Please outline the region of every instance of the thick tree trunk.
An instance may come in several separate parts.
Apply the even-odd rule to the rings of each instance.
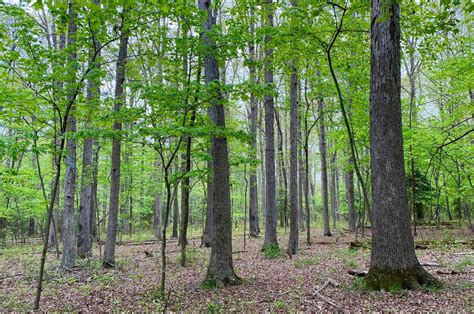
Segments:
[[[394,0],[374,0],[372,4],[371,47],[371,102],[370,121],[372,185],[372,243],[371,266],[365,280],[371,289],[416,288],[423,284],[440,284],[435,278],[423,269],[415,254],[414,241],[410,226],[410,213],[408,202],[404,165],[400,92],[401,87],[400,78],[400,45],[399,4]]]
[[[97,196],[98,190],[98,173],[99,153],[100,147],[95,140],[94,150],[92,178],[93,182],[92,181],[91,194],[91,212],[90,225],[91,241],[98,242],[98,229],[97,231],[98,225],[98,200]]]
[[[257,170],[256,166],[252,165],[251,164],[249,172],[249,231],[250,237],[257,237],[259,234],[258,199]],[[250,142],[251,148],[251,158],[257,161],[257,122],[258,108],[257,99],[252,88],[250,95],[250,130],[251,138]],[[249,55],[250,61],[249,65],[250,79],[251,84],[256,85],[257,83],[255,62],[256,58],[254,37],[255,35],[253,20],[250,24],[250,31],[252,38],[249,45]],[[254,7],[250,7],[249,12],[250,18],[252,18]]]
[[[277,235],[277,221],[276,198],[275,158],[274,135],[274,98],[271,91],[264,96],[265,119],[265,166],[266,188],[265,194],[266,196],[266,217],[264,246],[278,246]],[[265,57],[264,61],[265,83],[268,89],[273,87],[273,67],[272,63],[273,53],[273,48],[270,47],[271,35],[265,33]],[[265,0],[265,7],[266,17],[265,24],[269,29],[273,27],[273,0]]]
[[[323,236],[332,236],[330,229],[329,220],[328,197],[328,184],[327,163],[326,140],[325,129],[324,106],[324,102],[321,98],[318,101],[319,125],[319,145],[321,164],[321,179],[322,201],[323,209],[322,209],[324,229]]]
[[[298,71],[293,61],[291,78],[290,79],[290,162],[290,192],[289,190],[290,198],[290,232],[288,246],[288,254],[297,254],[299,247],[299,223],[298,194],[298,171],[297,167],[298,163],[298,100],[297,96],[298,90]]]
[[[62,215],[62,230],[63,252],[61,262],[61,266],[65,268],[71,268],[75,266],[76,252],[76,226],[74,218],[74,205],[76,185],[76,143],[74,139],[68,138],[66,146],[66,170],[64,180],[64,201]],[[72,71],[71,80],[71,86],[75,80],[75,71],[72,64],[76,61],[77,55],[75,44],[76,38],[77,27],[75,23],[76,19],[75,9],[71,0],[69,3],[69,20],[67,46],[70,50],[68,56],[69,65]],[[75,107],[73,105],[71,114],[68,118],[66,132],[71,133],[76,132],[76,120],[74,116]],[[71,102],[74,94],[74,87],[68,86],[68,102]]]
[[[120,177],[121,149],[120,131],[122,130],[122,124],[118,119],[114,123],[113,128],[116,133],[112,143],[112,152],[111,157],[112,161],[111,166],[111,182],[109,204],[109,212],[107,230],[107,236],[104,251],[104,259],[103,263],[105,267],[114,267],[115,261],[115,249],[117,230],[117,224],[119,208]],[[125,81],[125,71],[127,58],[128,42],[128,35],[123,35],[120,39],[118,61],[117,59],[116,74],[115,97],[114,111],[117,113],[120,112],[124,98],[123,92],[124,90],[123,85]]]
[[[288,196],[287,177],[286,168],[284,160],[283,140],[283,136],[282,127],[280,121],[280,115],[278,111],[275,111],[275,115],[278,133],[278,169],[277,173],[279,174],[278,179],[279,182],[278,197],[279,202],[277,208],[279,207],[280,211],[280,227],[286,227],[286,220],[288,205]]]
[[[214,235],[212,243],[210,260],[206,277],[206,282],[211,282],[218,286],[238,284],[242,281],[235,273],[233,268],[232,249],[232,223],[230,197],[229,167],[227,139],[224,135],[212,134],[212,151],[213,187],[212,191],[213,199],[213,217]],[[213,16],[211,9],[211,0],[199,0],[199,9],[207,13],[207,17],[204,22],[202,38],[206,53],[204,57],[205,73],[205,80],[207,87],[212,82],[219,82],[219,71],[215,51],[216,47],[214,41],[208,36],[215,23],[216,16]],[[216,127],[225,128],[225,116],[222,93],[219,86],[217,86],[214,94],[218,96],[211,100],[211,106],[209,109],[209,116]]]

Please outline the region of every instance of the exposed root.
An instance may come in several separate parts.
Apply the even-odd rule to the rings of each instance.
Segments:
[[[436,287],[442,287],[442,283],[432,275],[425,270],[420,264],[410,269],[399,270],[383,269],[375,267],[371,267],[365,278],[368,288],[372,290],[382,290],[391,291],[403,289],[416,290],[426,285]]]

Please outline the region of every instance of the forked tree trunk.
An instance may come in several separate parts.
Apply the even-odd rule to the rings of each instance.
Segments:
[[[119,133],[122,129],[122,123],[119,121],[115,121],[113,127],[114,131],[117,133],[113,139],[112,144],[111,180],[109,204],[109,212],[107,230],[107,236],[104,251],[104,258],[103,263],[105,267],[114,267],[115,261],[115,250],[117,230],[117,224],[119,208],[120,177],[121,149],[121,142]],[[125,70],[127,57],[128,41],[128,34],[122,36],[120,39],[119,53],[116,70],[115,99],[114,110],[116,113],[120,112],[124,100],[123,93],[123,85],[125,81]],[[122,28],[122,34],[124,31]]]
[[[418,287],[422,284],[430,284],[439,285],[440,283],[421,266],[415,254],[414,241],[410,226],[410,212],[408,204],[407,189],[404,165],[400,92],[401,87],[400,72],[400,15],[398,3],[394,0],[372,0],[371,49],[371,99],[370,122],[372,186],[372,241],[371,264],[366,280],[369,287],[378,290],[382,289],[405,288],[413,289]]]
[[[211,254],[207,274],[205,280],[219,286],[239,284],[241,280],[235,273],[233,268],[232,249],[232,223],[230,197],[229,167],[227,139],[225,135],[212,134],[212,151],[213,187],[212,191],[213,199],[213,218],[214,236],[212,241]],[[208,36],[215,23],[216,16],[213,16],[211,8],[211,0],[199,0],[199,9],[203,11],[206,15],[203,27],[202,39],[205,50],[204,60],[205,70],[205,80],[207,87],[212,82],[219,82],[219,70],[215,52],[216,46],[215,42]],[[225,116],[222,92],[218,85],[213,94],[218,95],[211,100],[211,106],[209,109],[209,116],[216,127],[225,128]]]

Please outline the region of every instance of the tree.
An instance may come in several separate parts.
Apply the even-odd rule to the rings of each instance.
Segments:
[[[64,201],[62,215],[62,230],[63,252],[61,262],[61,266],[67,269],[71,268],[75,265],[76,251],[76,227],[74,221],[75,195],[77,170],[76,165],[76,142],[73,135],[76,131],[76,120],[74,116],[75,106],[73,105],[71,109],[71,113],[68,117],[66,133],[67,131],[71,137],[67,141],[66,148],[67,152],[65,158],[66,168],[64,180]],[[68,50],[68,60],[70,67],[68,93],[68,102],[73,102],[76,81],[75,66],[73,65],[76,61],[77,56],[76,45],[76,34],[77,32],[75,6],[73,0],[69,0],[69,9],[68,13],[69,19],[67,44]]]
[[[271,46],[271,41],[272,37],[270,33],[273,23],[273,0],[266,0],[264,6],[265,16],[266,14],[265,24],[268,29],[265,35],[265,47],[264,70],[265,83],[267,90],[264,98],[265,118],[265,182],[266,180],[265,195],[266,204],[265,211],[265,228],[264,247],[278,247],[277,232],[276,186],[275,169],[274,117],[275,113],[273,91],[273,80],[274,80],[272,60],[273,54],[273,49]]]
[[[114,106],[114,111],[117,115],[113,124],[114,136],[112,143],[111,166],[111,179],[108,222],[106,244],[105,243],[103,265],[106,267],[114,267],[115,261],[115,250],[117,231],[117,224],[119,208],[120,179],[121,145],[121,136],[122,124],[120,120],[120,112],[124,99],[124,87],[128,45],[129,33],[125,28],[124,21],[127,11],[124,7],[122,15],[122,25],[120,25],[121,35],[119,45],[119,51],[116,68],[116,74]]]
[[[211,89],[213,96],[209,110],[209,116],[216,128],[212,136],[212,197],[212,210],[214,235],[212,242],[210,259],[205,281],[210,282],[218,286],[225,285],[223,286],[239,284],[241,280],[235,273],[233,268],[232,249],[232,226],[230,196],[229,167],[227,145],[227,138],[223,132],[225,128],[225,122],[224,101],[221,89],[219,85],[219,70],[216,55],[216,44],[210,33],[215,24],[217,11],[214,16],[211,7],[211,0],[199,0],[199,9],[203,11],[205,15],[203,26],[202,41],[204,49],[204,56],[205,80],[207,87]]]
[[[324,100],[319,98],[318,102],[319,124],[319,145],[321,165],[321,192],[322,190],[323,219],[324,229],[323,234],[326,236],[332,236],[330,229],[329,220],[328,197],[328,187],[327,158],[326,135],[325,117],[324,106]]]
[[[404,165],[400,91],[401,90],[400,55],[400,19],[399,4],[394,0],[373,0],[372,5],[371,46],[371,88],[370,135],[371,143],[370,147],[372,176],[372,200],[373,212],[371,264],[366,280],[369,287],[377,290],[382,289],[403,288],[414,289],[423,284],[440,285],[440,282],[423,268],[416,257],[413,238],[410,228],[410,213],[408,202]]]

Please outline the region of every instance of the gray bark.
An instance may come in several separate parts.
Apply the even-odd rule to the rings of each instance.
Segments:
[[[295,255],[298,251],[299,235],[299,223],[298,194],[298,171],[297,167],[298,163],[298,100],[297,96],[298,88],[298,72],[295,64],[293,64],[290,86],[290,163],[290,192],[289,190],[290,198],[290,231],[288,247],[288,252]]]
[[[321,164],[321,180],[322,188],[321,186],[322,194],[322,203],[323,207],[322,211],[323,217],[324,230],[323,234],[326,236],[332,236],[330,229],[329,220],[328,197],[328,184],[327,163],[326,140],[325,129],[325,125],[324,102],[321,98],[318,101],[319,125],[319,145]]]
[[[121,147],[120,132],[122,129],[122,124],[120,120],[116,120],[113,125],[113,129],[116,133],[112,141],[111,168],[111,180],[109,204],[109,212],[107,228],[107,236],[104,251],[104,258],[103,263],[105,267],[114,267],[115,261],[115,248],[117,232],[117,224],[119,208],[120,179]],[[123,85],[125,81],[125,71],[127,58],[128,42],[128,35],[123,35],[120,39],[119,48],[119,52],[116,69],[115,99],[114,110],[116,113],[120,112],[124,99],[123,92],[124,90]]]
[[[414,241],[410,227],[410,213],[408,202],[404,164],[400,91],[401,87],[400,72],[400,15],[398,3],[394,0],[373,0],[372,5],[371,46],[371,75],[370,144],[372,191],[372,243],[371,266],[365,280],[372,289],[389,289],[394,287],[405,288],[416,288],[425,283],[439,284],[435,278],[423,269],[415,254]]]
[[[251,237],[257,237],[260,232],[259,228],[258,203],[257,168],[251,164],[249,172],[249,232]],[[253,90],[250,93],[250,129],[251,139],[250,143],[251,147],[251,157],[255,160],[257,160],[257,116],[258,114],[257,99]],[[249,63],[250,80],[251,84],[255,85],[257,84],[255,63],[256,59],[254,36],[255,36],[254,27],[254,23],[250,22],[250,31],[252,38],[249,47],[249,51],[250,65]],[[251,19],[253,16],[254,7],[249,7],[249,12]]]
[[[65,268],[71,268],[75,266],[76,252],[76,226],[74,216],[74,206],[76,183],[76,141],[71,138],[67,140],[66,149],[66,170],[64,180],[64,201],[62,215],[62,230],[63,252],[61,262],[61,266]],[[69,66],[72,67],[72,63],[77,59],[77,54],[75,46],[77,27],[75,22],[76,16],[73,3],[69,1],[69,20],[67,45],[70,50],[68,56]],[[68,117],[67,122],[66,132],[71,133],[76,132],[76,120],[74,116],[75,105],[71,109],[71,113]],[[68,102],[73,101],[74,87],[68,86]],[[70,86],[75,81],[75,70],[71,68],[71,79]]]
[[[206,281],[211,281],[219,286],[224,285],[231,285],[240,283],[241,279],[236,275],[233,268],[232,249],[232,220],[231,215],[230,192],[229,169],[227,140],[226,136],[213,134],[212,139],[212,151],[213,187],[212,191],[213,199],[213,217],[214,237],[212,243],[210,259],[206,277]],[[205,51],[204,61],[205,69],[205,81],[208,86],[212,82],[219,82],[219,71],[216,56],[216,46],[214,40],[210,38],[209,33],[215,24],[216,16],[213,16],[211,9],[211,0],[199,0],[199,9],[207,13],[207,17],[204,22],[202,38]],[[209,115],[213,123],[220,128],[225,128],[225,117],[224,106],[222,105],[223,97],[220,87],[216,87],[215,93],[216,97],[211,100],[211,106],[209,109]]]
[[[330,203],[331,215],[333,226],[333,228],[336,228],[336,219],[337,205],[336,184],[336,153],[334,152],[331,157],[330,166],[331,171],[330,172],[330,180],[329,184],[330,198]]]
[[[274,99],[273,95],[270,91],[264,98],[265,118],[265,167],[266,187],[265,196],[266,202],[265,233],[264,246],[273,245],[278,245],[277,236],[277,220],[276,197],[275,159],[274,128]],[[270,45],[271,37],[268,33],[265,36],[265,56],[264,61],[265,83],[268,89],[273,87],[273,67],[272,63],[273,53],[273,49]],[[273,27],[273,0],[265,0],[265,6],[266,16],[265,25],[269,28]]]
[[[348,218],[349,230],[354,231],[356,230],[357,214],[356,214],[354,198],[354,172],[352,168],[353,160],[350,158],[348,162],[351,168],[347,169],[344,174],[346,194],[346,196],[348,207]]]

